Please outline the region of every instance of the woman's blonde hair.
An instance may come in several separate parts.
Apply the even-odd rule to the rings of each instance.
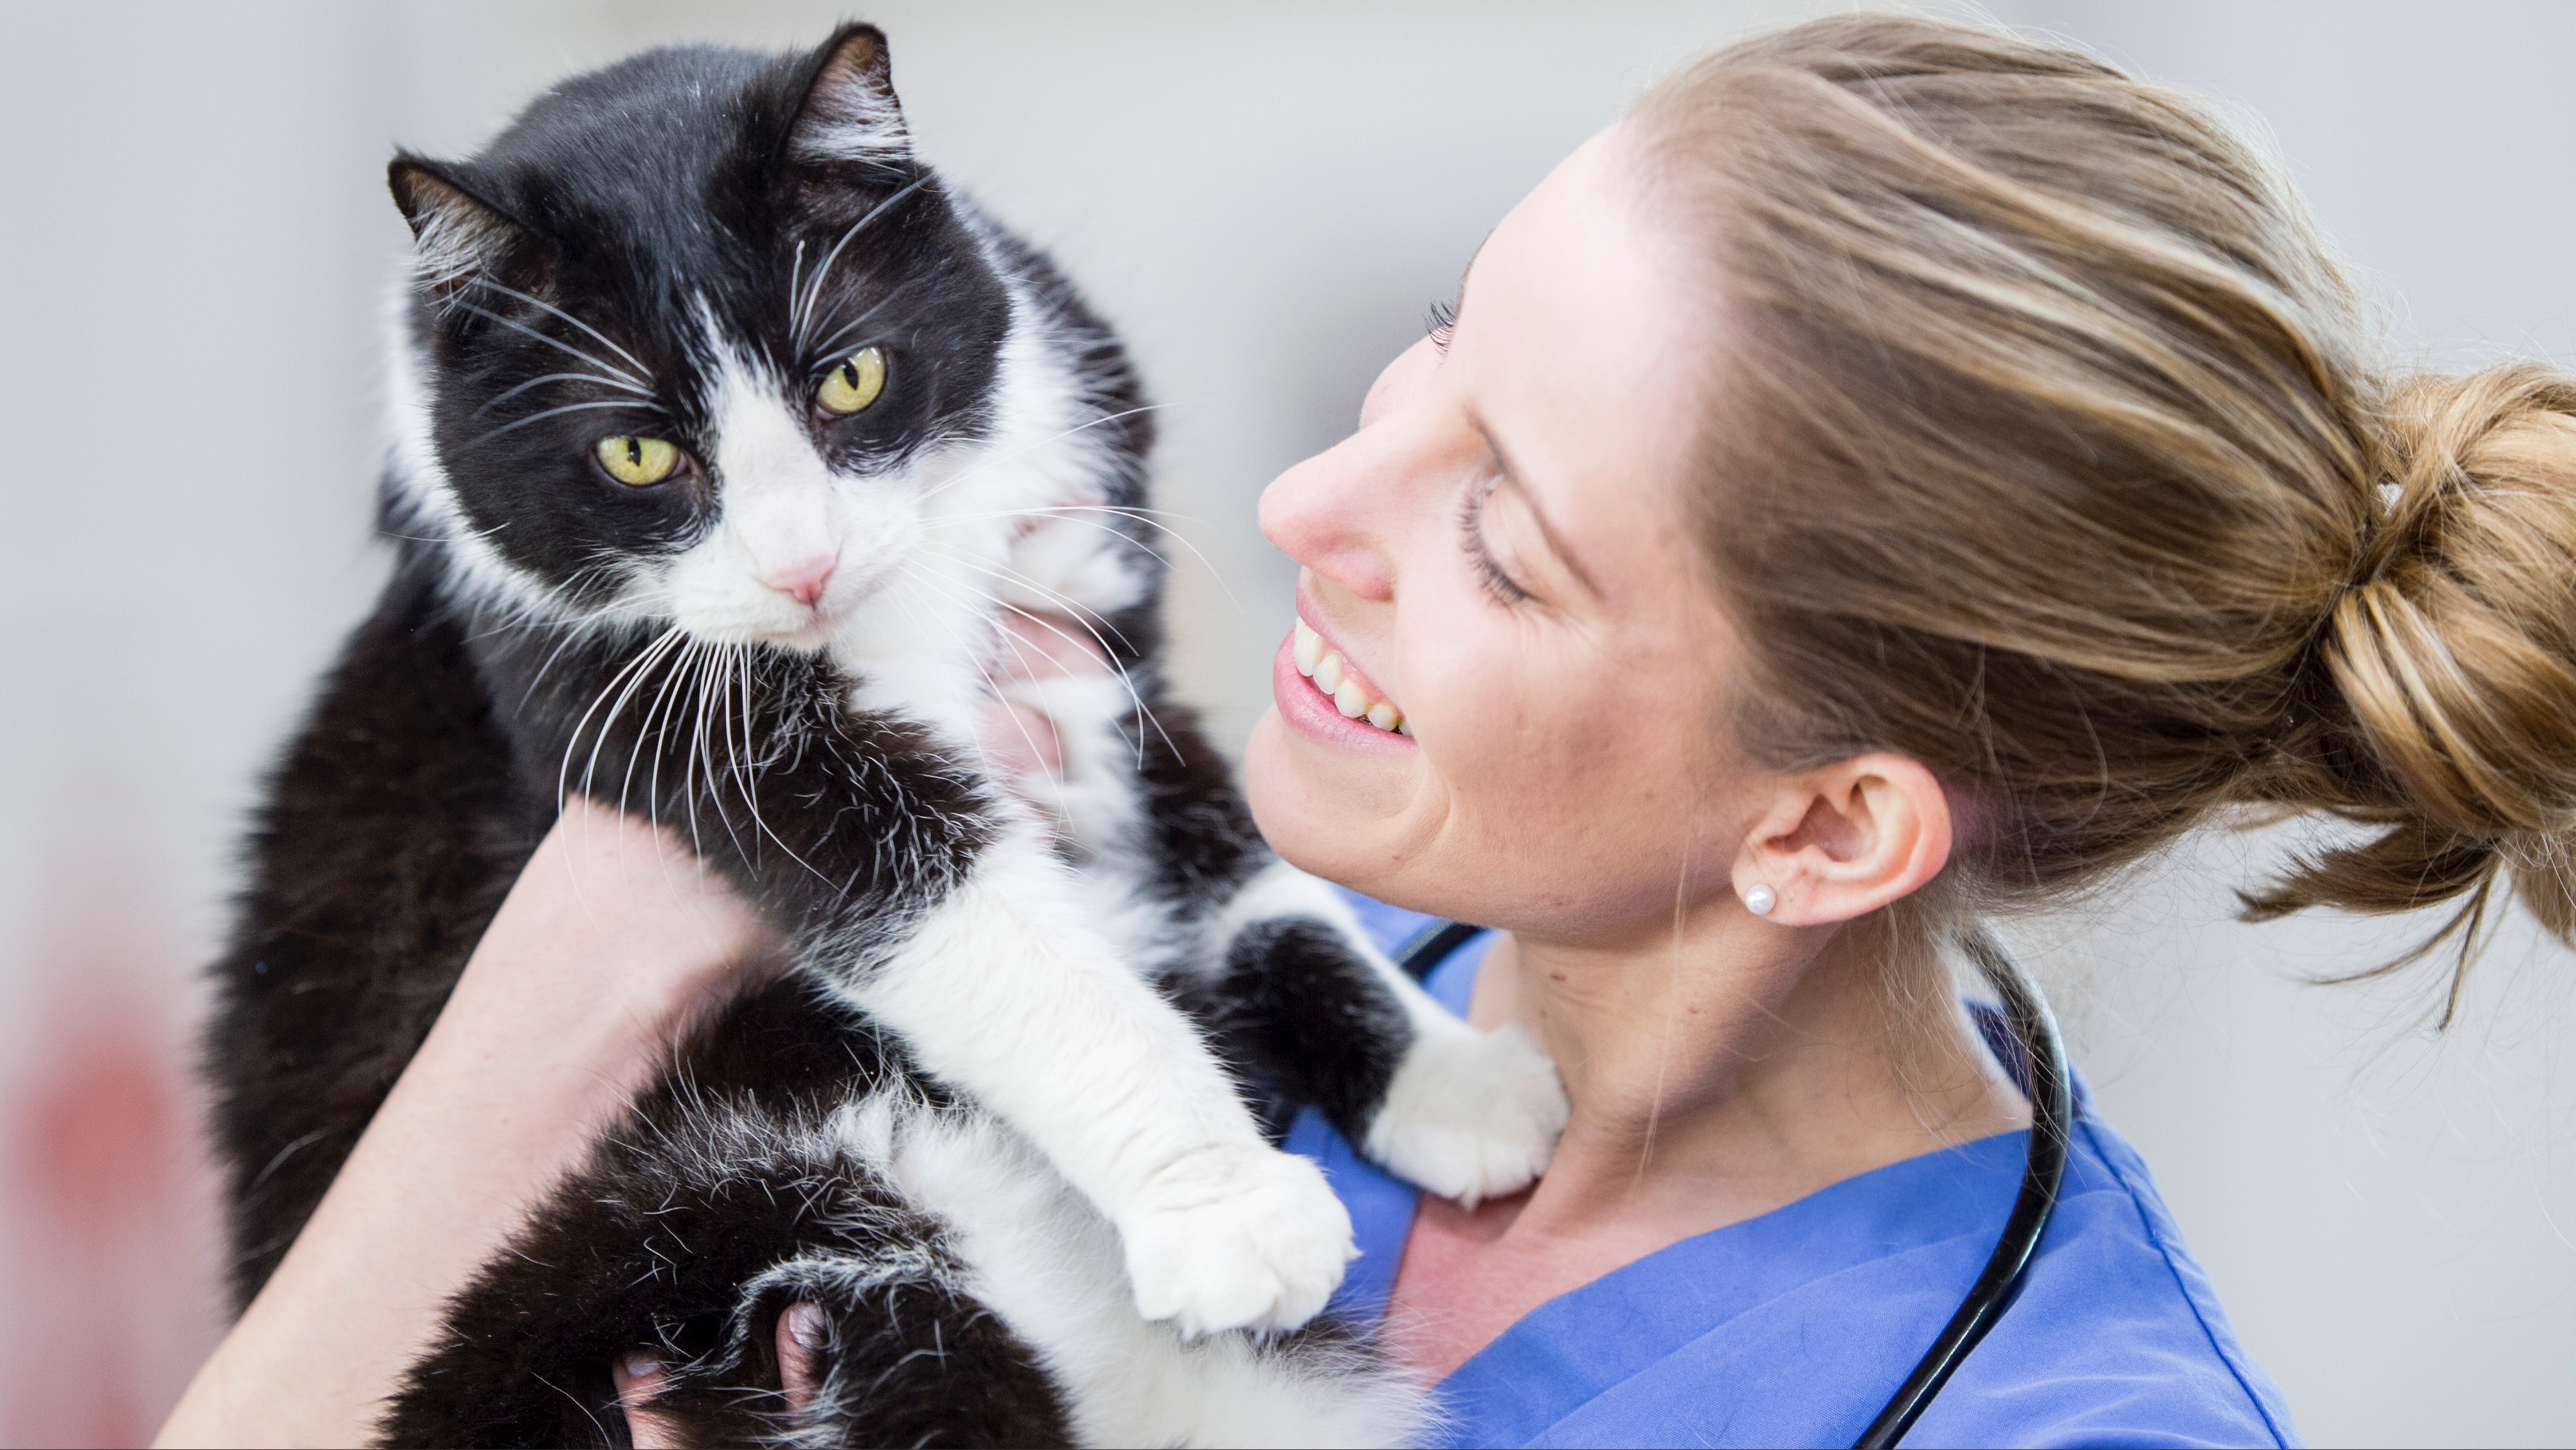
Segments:
[[[1653,207],[1710,281],[1719,336],[1703,532],[1753,660],[1740,725],[1756,755],[1783,767],[1887,748],[1921,760],[1955,789],[1977,824],[1955,868],[1954,899],[2001,906],[2050,899],[2134,862],[2230,804],[2325,811],[2370,828],[2367,840],[2306,858],[2246,902],[2256,918],[2317,906],[2385,913],[2456,900],[2463,961],[2502,880],[2562,939],[2576,927],[2568,844],[2576,819],[2576,376],[2526,362],[2463,377],[2391,373],[2366,309],[2280,170],[2200,101],[2069,49],[1920,18],[1853,16],[1811,23],[1714,54],[1652,91],[1629,118]]]

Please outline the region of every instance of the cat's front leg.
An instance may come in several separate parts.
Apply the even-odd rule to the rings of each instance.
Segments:
[[[1214,1016],[1296,1096],[1316,1105],[1366,1156],[1421,1187],[1469,1206],[1528,1187],[1549,1164],[1571,1109],[1551,1059],[1516,1025],[1482,1032],[1451,1014],[1373,945],[1347,904],[1329,885],[1273,858],[1235,893],[1212,926],[1214,975],[1200,990],[1216,997]]]
[[[1076,897],[1076,883],[1034,824],[1014,820],[984,845],[962,880],[923,913],[915,930],[841,990],[855,1006],[900,1035],[925,1070],[965,1091],[1027,1136],[1119,1229],[1140,1312],[1192,1335],[1233,1328],[1289,1330],[1320,1312],[1354,1253],[1348,1217],[1315,1165],[1269,1147],[1220,1065],[1191,1026],[1112,951]]]
[[[1470,1205],[1527,1187],[1547,1166],[1570,1109],[1552,1062],[1518,1027],[1479,1032],[1448,1012],[1375,947],[1335,888],[1277,859],[1260,840],[1241,801],[1187,712],[1162,705],[1152,731],[1131,736],[1131,699],[1122,680],[1074,675],[1022,686],[1022,699],[1053,720],[1062,742],[1063,773],[1050,799],[1104,893],[1208,913],[1205,940],[1153,954],[1251,1075],[1298,1103],[1313,1103],[1370,1158],[1423,1188]]]

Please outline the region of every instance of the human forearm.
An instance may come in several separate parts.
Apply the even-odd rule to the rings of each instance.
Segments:
[[[442,1014],[278,1270],[202,1370],[163,1429],[160,1444],[351,1444],[369,1437],[383,1399],[431,1336],[442,1302],[498,1251],[531,1208],[646,1081],[679,1024],[726,982],[728,966],[759,950],[752,918],[646,827],[595,807],[576,805],[538,853],[483,939]]]

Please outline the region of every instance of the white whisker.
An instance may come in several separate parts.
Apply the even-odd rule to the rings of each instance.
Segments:
[[[999,685],[984,667],[977,651],[972,650],[950,622],[934,612],[932,619],[961,651],[985,682],[989,693],[995,700],[1000,698]],[[942,588],[934,578],[910,564],[903,564],[902,570],[924,586],[953,600],[960,597]],[[999,775],[979,734],[970,740],[988,775]],[[891,598],[918,630],[922,620],[906,599],[899,592]],[[1041,754],[1036,742],[1021,724],[1020,729],[1033,754]],[[953,702],[963,714],[970,702],[954,697]]]
[[[756,832],[776,845],[780,851],[819,880],[832,885],[831,878],[794,849],[767,822],[760,809],[757,789],[758,767],[767,765],[767,759],[748,763],[738,754],[735,760],[735,774]],[[750,652],[746,648],[740,657],[743,698],[741,717],[745,750],[756,742],[752,712],[754,677],[750,669]]]
[[[1158,409],[1160,405],[1149,404],[1111,414],[1105,414],[1030,443],[1001,456],[985,460],[963,473],[923,492],[921,499],[925,501],[949,489],[964,483],[999,465],[1012,461],[1030,452],[1087,430]]]
[[[748,748],[750,688],[747,647],[728,643],[723,664],[727,676],[717,703],[717,723],[722,726],[726,767],[747,806],[756,815],[749,778],[744,762],[744,751]],[[709,794],[736,850],[748,858],[749,853],[724,806],[722,795],[715,788],[716,765],[710,760]],[[741,680],[744,703],[745,739],[740,743],[735,740],[731,705],[735,679]]]
[[[789,331],[791,338],[801,337],[805,329],[801,301],[801,271],[806,239],[798,237],[791,258],[791,274],[788,292],[790,300]]]
[[[1117,512],[1105,506],[1055,506],[1015,510],[999,510],[979,514],[949,515],[925,521],[925,530],[949,523],[1046,515],[1049,519],[1094,528],[1130,544],[1168,569],[1173,567],[1172,559],[1151,546],[1119,529],[1093,520],[1059,517],[1062,513],[1078,509]],[[1177,541],[1213,573],[1214,564],[1186,538],[1165,526],[1164,531]]]
[[[928,184],[933,178],[926,170],[922,175],[877,205],[846,230],[817,268],[795,310],[801,318],[810,321],[814,302],[839,255],[857,235],[890,209]],[[800,338],[799,352],[809,351],[802,347]]]
[[[911,288],[915,283],[908,281],[894,288],[856,317],[841,325],[833,334],[803,351],[818,357],[832,354],[841,340]]]
[[[1096,610],[1015,570],[980,559],[965,551],[926,541],[920,547],[946,560],[978,571],[1008,584],[1015,584],[1028,589],[1082,624],[1095,643],[1114,660],[1117,652],[1098,631],[1103,629],[1116,636],[1120,647],[1132,652],[1136,647],[1113,622]],[[996,600],[1002,608],[1015,608],[1005,602]]]
[[[636,380],[640,384],[652,376],[652,369],[610,337],[571,313],[537,297],[507,286],[491,278],[488,273],[479,273],[474,280],[494,290],[539,308],[575,326],[616,352],[636,369]],[[609,367],[610,371],[621,372],[625,370]]]
[[[467,638],[480,639],[520,629],[573,627],[586,633],[637,623],[596,608],[569,621],[541,607],[536,599],[510,598],[505,600],[486,598],[477,601],[474,611],[476,627]],[[559,607],[570,607],[561,596],[574,594],[592,578],[603,578],[628,568],[629,560],[611,550],[597,550],[593,561],[576,570],[560,584],[544,591],[544,598]]]
[[[619,378],[591,372],[559,372],[539,376],[512,387],[478,407],[472,416],[479,417],[524,392],[547,383],[565,381],[581,381],[630,392],[650,398],[649,390]]]
[[[667,750],[668,732],[679,698],[679,685],[702,646],[693,636],[685,641],[677,658],[666,663],[663,682],[638,724],[636,752],[630,754],[620,793],[620,809],[624,809],[645,735],[649,732],[653,735],[652,764],[648,774],[648,819],[659,825],[660,773]]]
[[[655,403],[628,401],[586,401],[562,405],[535,413],[483,433],[462,446],[461,451],[479,446],[503,434],[555,416],[579,411],[605,409],[645,410],[658,413],[662,411]]]
[[[699,813],[701,800],[713,778],[711,769],[701,783],[700,766],[705,757],[710,690],[713,676],[729,645],[710,642],[694,661],[687,697],[689,710],[688,724],[681,741],[681,767],[680,794],[685,807],[693,849],[702,849]]]
[[[589,631],[581,626],[564,629],[562,637],[530,680],[516,708],[524,710],[538,688],[563,654],[577,643],[584,641]]]
[[[646,379],[633,376],[614,364],[497,312],[460,300],[454,306],[510,328],[539,342],[564,352],[602,371],[620,376],[640,387],[650,388]]]
[[[1060,604],[1089,637],[1090,644],[1098,648],[1110,672],[1125,690],[1140,721],[1151,725],[1178,757],[1180,749],[1145,702],[1128,667],[1119,661],[1117,651],[1084,616],[1097,617],[1096,612],[1022,577],[1017,581]],[[1079,649],[1085,644],[1042,615],[987,595],[961,596],[931,575],[915,574],[923,583],[958,600],[979,599],[1030,621]],[[951,557],[953,561],[998,577],[1008,577],[1008,573],[963,557]],[[1141,728],[1136,746],[1140,768],[1144,760]],[[1100,624],[1118,635],[1123,646],[1130,642],[1104,619]],[[1007,629],[1000,634],[1008,641]]]
[[[682,629],[674,624],[648,644],[609,678],[568,737],[566,755],[559,774],[558,797],[569,794],[569,772],[572,756],[578,751],[580,734],[612,691],[618,691],[622,680],[626,684],[600,722],[580,789],[588,795],[600,753],[615,722],[651,664],[683,637]]]
[[[468,538],[488,538],[509,527],[512,521],[505,520],[487,529],[479,530],[460,530],[451,535],[419,536],[380,530],[379,537],[430,544],[445,544]]]

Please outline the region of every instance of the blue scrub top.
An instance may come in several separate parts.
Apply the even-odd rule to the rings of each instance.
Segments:
[[[1435,1444],[1458,1446],[1846,1446],[1860,1435],[1958,1306],[1996,1242],[2024,1173],[2027,1133],[2010,1133],[1904,1161],[1849,1179],[1766,1215],[1676,1243],[1538,1307],[1463,1365],[1438,1388],[1449,1423]],[[2018,1300],[1964,1362],[1906,1439],[1913,1446],[2287,1446],[2299,1443],[2278,1389],[2244,1351],[2135,1151],[2089,1113],[2078,1124],[2060,1202]],[[1352,1324],[1381,1321],[1419,1195],[1367,1162],[1312,1110],[1297,1120],[1286,1146],[1319,1161],[1351,1214],[1360,1251],[1333,1305]],[[1492,937],[1459,948],[1428,980],[1432,995],[1461,1016]],[[1370,929],[1391,952],[1428,920],[1372,902],[1355,901]]]

